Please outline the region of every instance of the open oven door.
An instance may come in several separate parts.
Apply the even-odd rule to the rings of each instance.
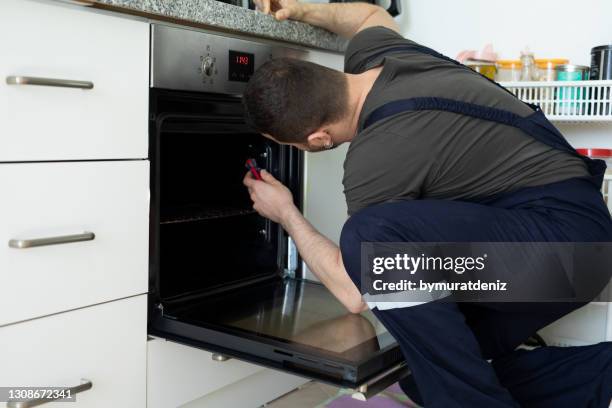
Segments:
[[[352,389],[363,398],[367,398],[383,390],[409,373],[397,344],[390,335],[370,311],[359,314],[351,314],[319,283],[289,278],[271,280],[239,289],[203,298],[198,301],[180,305],[167,305],[158,311],[150,322],[150,333],[159,337],[211,351],[216,359],[236,358],[338,386]]]

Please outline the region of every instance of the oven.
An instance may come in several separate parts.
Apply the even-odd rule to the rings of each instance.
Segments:
[[[305,273],[292,241],[278,225],[258,215],[253,209],[247,190],[242,184],[247,158],[254,158],[293,192],[296,203],[303,202],[303,154],[294,148],[276,144],[253,132],[244,122],[241,94],[252,72],[266,60],[281,56],[308,58],[308,51],[164,25],[153,25],[151,35],[150,144],[151,176],[149,334],[213,352],[218,359],[235,358],[340,386],[356,389],[368,397],[408,373],[398,345],[370,311],[357,315],[350,314],[320,283],[304,279]]]

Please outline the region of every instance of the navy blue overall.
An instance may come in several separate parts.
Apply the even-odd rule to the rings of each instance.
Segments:
[[[412,374],[399,385],[416,402],[429,408],[476,407],[519,407],[549,408],[608,407],[612,394],[612,342],[580,347],[544,347],[531,351],[514,349],[538,330],[585,304],[582,303],[469,303],[432,302],[413,307],[372,311],[399,343]],[[604,162],[581,157],[537,107],[529,117],[522,117],[514,113],[452,100],[433,98],[417,98],[391,102],[374,111],[365,123],[365,127],[392,115],[419,110],[443,110],[517,127],[540,142],[583,158],[590,173],[589,177],[572,179],[542,186],[526,188],[506,194],[467,201],[431,200],[410,200],[380,204],[363,209],[352,216],[343,227],[340,243],[344,264],[353,281],[360,287],[361,242],[612,242],[612,221],[600,191],[605,166]],[[446,58],[431,49],[409,46],[396,51],[410,49]]]

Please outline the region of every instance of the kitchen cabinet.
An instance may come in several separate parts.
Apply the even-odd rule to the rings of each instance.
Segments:
[[[0,4],[0,68],[1,89],[0,108],[0,162],[27,161],[147,158],[147,114],[149,25],[144,22],[95,13],[84,9],[57,4],[18,0],[3,0]],[[55,86],[35,85],[31,83],[49,84],[49,78]]]
[[[54,402],[54,407],[146,407],[146,397],[149,174],[147,121],[149,24],[145,22],[96,13],[81,7],[55,2],[7,0],[0,2],[0,95],[0,185],[2,192],[0,209],[0,387],[77,387],[76,402]]]
[[[71,387],[91,381],[91,389],[76,394],[76,402],[55,402],[48,405],[57,408],[71,408],[146,407],[146,294],[125,299],[7,326],[0,328],[0,359],[2,366],[0,373],[0,384],[4,387]],[[0,407],[7,406],[0,402]]]

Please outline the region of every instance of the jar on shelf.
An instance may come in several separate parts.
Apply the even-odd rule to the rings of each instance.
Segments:
[[[509,81],[512,82],[519,81],[521,74],[522,64],[520,60],[498,60],[496,64],[497,64],[497,73],[495,79],[499,82]]]
[[[463,63],[467,66],[477,72],[494,81],[496,75],[497,69],[495,62],[486,60],[468,59]]]
[[[570,87],[563,86],[558,89],[557,98],[559,113],[563,115],[577,115],[588,114],[588,107],[586,101],[589,97],[584,88]],[[585,81],[589,79],[589,73],[590,67],[579,65],[563,64],[555,67],[556,75],[556,80],[564,82],[571,81]]]
[[[535,62],[534,54],[527,48],[521,52],[521,62],[522,66],[520,80],[523,81],[534,81],[538,80],[538,71]]]
[[[556,58],[552,59],[535,59],[535,63],[538,71],[538,76],[540,81],[556,81],[557,75],[555,68],[560,65],[569,64],[569,60],[561,58]]]

